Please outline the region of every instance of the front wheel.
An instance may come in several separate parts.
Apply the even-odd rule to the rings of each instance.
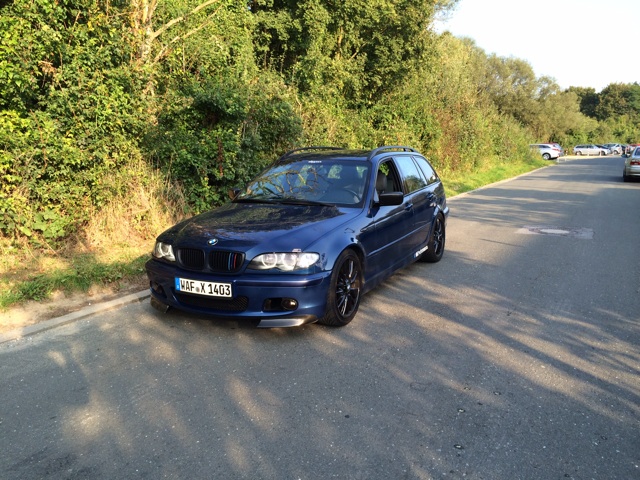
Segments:
[[[542,155],[544,160],[549,160],[551,158],[550,154],[546,153],[545,153]]]
[[[338,258],[333,268],[327,301],[327,308],[324,317],[318,322],[325,325],[339,327],[347,325],[355,316],[359,306],[363,281],[363,274],[360,260],[353,250],[345,250]]]
[[[428,263],[435,263],[440,261],[444,253],[446,236],[444,219],[442,215],[438,215],[435,220],[432,229],[432,231],[427,250],[420,256],[419,260]]]

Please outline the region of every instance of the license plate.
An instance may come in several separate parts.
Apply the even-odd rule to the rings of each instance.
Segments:
[[[198,295],[217,297],[225,297],[229,298],[232,297],[232,291],[231,284],[229,283],[210,282],[195,280],[180,278],[175,278],[175,287],[176,291]]]

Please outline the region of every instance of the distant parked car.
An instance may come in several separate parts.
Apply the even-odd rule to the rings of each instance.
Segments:
[[[548,144],[531,144],[530,147],[532,151],[537,150],[540,155],[546,160],[557,159],[561,155],[560,150],[557,149]]]
[[[621,144],[613,143],[608,143],[603,146],[607,148],[614,154],[620,155],[623,151],[623,147]]]
[[[593,144],[582,144],[577,146],[573,148],[573,153],[576,155],[608,155],[612,152],[610,150],[604,147]]]
[[[623,154],[626,156],[630,156],[634,150],[637,146],[640,146],[639,144],[627,144],[629,145],[624,145],[624,150]]]
[[[565,154],[564,150],[559,143],[550,143],[547,145],[549,145],[553,148],[557,149],[560,153],[560,157],[561,156]]]
[[[609,155],[613,153],[611,149],[605,145],[601,144],[596,144],[597,147],[599,147],[605,151],[604,155]]]
[[[626,158],[623,173],[623,180],[626,182],[632,179],[636,179],[640,178],[640,147],[636,147],[630,155]]]

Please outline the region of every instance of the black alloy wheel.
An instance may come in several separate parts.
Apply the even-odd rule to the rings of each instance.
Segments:
[[[439,213],[434,221],[431,237],[428,244],[428,249],[420,256],[419,260],[428,263],[438,263],[442,258],[444,253],[446,236],[445,229],[444,217]]]
[[[341,253],[336,262],[332,274],[330,287],[327,302],[327,309],[324,317],[318,322],[325,325],[338,327],[347,325],[355,316],[359,306],[363,281],[363,274],[360,261],[356,253],[351,250],[346,250]]]

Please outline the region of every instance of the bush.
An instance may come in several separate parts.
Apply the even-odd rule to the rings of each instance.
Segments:
[[[162,107],[158,114],[158,126],[148,134],[145,144],[156,165],[170,176],[171,180],[182,186],[188,203],[195,213],[204,211],[227,200],[226,193],[229,189],[243,185],[269,163],[297,141],[301,133],[301,123],[294,111],[285,86],[278,79],[269,78],[250,84],[213,78],[203,81],[190,81],[179,90],[169,91],[161,101]]]

